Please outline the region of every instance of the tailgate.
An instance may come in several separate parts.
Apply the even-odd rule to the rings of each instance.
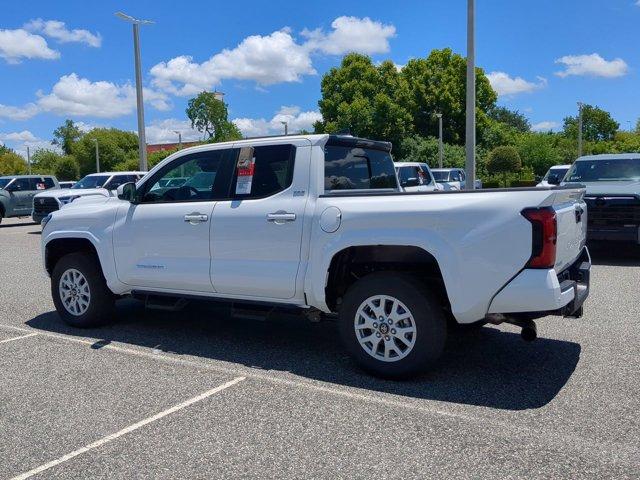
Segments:
[[[587,226],[587,208],[584,198],[585,189],[572,189],[568,190],[556,191],[551,199],[553,207],[556,213],[557,223],[557,231],[556,260],[554,268],[558,273],[563,270],[574,262],[581,252],[586,242]]]

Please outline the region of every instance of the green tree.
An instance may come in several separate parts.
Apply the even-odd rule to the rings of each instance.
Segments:
[[[34,173],[43,174],[54,174],[57,163],[63,158],[59,153],[46,149],[38,149],[31,155],[32,169]]]
[[[178,151],[178,148],[167,150],[162,150],[156,151],[148,155],[148,160],[149,168],[151,168],[159,163],[170,155]]]
[[[206,133],[210,141],[217,142],[231,140],[241,139],[242,135],[237,126],[228,120],[228,110],[226,105],[223,101],[216,99],[214,93],[203,91],[194,98],[190,99],[187,106],[186,113],[191,122],[191,126],[201,132]]]
[[[12,151],[11,151],[0,154],[0,175],[13,175],[26,174],[28,170],[28,166],[23,157]]]
[[[0,144],[0,155],[6,153],[14,151],[10,148],[5,146],[6,145]]]
[[[564,160],[560,151],[557,147],[557,134],[549,133],[536,133],[533,132],[519,135],[514,144],[518,152],[524,166],[531,168],[536,175],[544,175],[549,168],[554,165],[562,164]]]
[[[71,181],[79,179],[79,170],[78,163],[73,156],[68,155],[61,158],[56,164],[54,173],[58,180],[63,181]]]
[[[531,128],[530,122],[523,114],[516,110],[511,110],[505,107],[499,106],[495,106],[488,111],[489,118],[498,122],[509,126],[519,132],[529,132]]]
[[[321,88],[322,98],[318,103],[324,120],[314,125],[316,132],[326,132],[331,133],[347,130],[354,135],[375,139],[391,141],[396,147],[400,148],[400,140],[412,132],[412,117],[406,106],[409,102],[409,91],[405,81],[392,62],[386,61],[376,67],[368,56],[352,53],[344,57],[339,67],[333,68],[322,77]]]
[[[503,177],[504,186],[507,186],[507,174],[520,171],[522,166],[520,157],[517,150],[511,146],[501,146],[493,149],[490,153],[486,165],[488,173],[493,174],[502,175]]]
[[[401,144],[402,157],[397,158],[406,161],[417,161],[426,163],[432,168],[437,168],[438,164],[438,140],[433,137],[422,137],[418,135],[413,135],[404,139]],[[464,168],[465,162],[465,150],[463,146],[446,144],[443,145],[443,166],[450,168]]]
[[[465,144],[465,125],[466,113],[465,109],[466,89],[466,59],[448,48],[432,50],[428,57],[409,60],[401,72],[401,76],[406,80],[410,94],[409,109],[412,115],[414,130],[422,136],[437,135],[437,121],[433,113],[443,113],[443,138],[446,143]],[[495,106],[497,95],[491,86],[482,68],[476,68],[476,119],[478,132],[482,131],[487,121],[487,112]]]
[[[593,141],[612,140],[620,125],[611,117],[610,113],[596,106],[588,105],[582,106],[583,120],[583,139],[589,141]],[[569,138],[575,139],[578,135],[578,117],[569,116],[564,118],[563,133]]]
[[[100,167],[101,171],[111,171],[115,169],[118,164],[138,156],[138,138],[135,133],[112,128],[96,128],[85,134],[78,141],[73,144],[73,156],[77,159],[79,170],[79,174],[83,176],[96,171],[95,139],[97,139],[99,150]]]
[[[71,119],[67,119],[63,125],[54,130],[52,144],[59,146],[66,155],[71,155],[74,143],[78,141],[82,137],[83,133],[75,124]]]

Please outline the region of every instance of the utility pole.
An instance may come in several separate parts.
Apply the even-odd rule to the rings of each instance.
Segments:
[[[473,190],[475,186],[476,167],[475,162],[475,145],[476,141],[475,120],[475,102],[476,98],[475,85],[475,0],[467,0],[467,64],[466,87],[466,161],[465,166],[466,176],[465,189],[469,190]]]
[[[147,20],[140,20],[132,17],[121,12],[117,12],[115,15],[124,20],[132,24],[133,28],[134,55],[136,87],[137,111],[138,134],[139,152],[139,167],[141,171],[148,171],[145,131],[143,94],[139,36],[139,26],[142,24],[149,24],[154,22]]]
[[[182,148],[182,136],[180,131],[174,131],[178,136],[179,141],[178,144],[178,150],[181,150]]]
[[[439,124],[439,168],[443,168],[443,159],[444,155],[443,148],[443,122],[442,117],[444,116],[440,113],[438,113],[437,116]]]
[[[286,121],[281,121],[280,123],[284,125],[284,135],[287,136],[288,134],[288,122]]]
[[[32,172],[31,164],[30,155],[30,149],[28,145],[27,147],[27,153],[28,171],[30,176]]]
[[[579,109],[578,122],[578,157],[582,157],[583,147],[583,105],[582,101],[577,103]]]
[[[98,173],[100,172],[99,153],[99,149],[98,140],[95,138],[93,138],[93,142],[95,143],[95,147],[96,165],[96,173]]]

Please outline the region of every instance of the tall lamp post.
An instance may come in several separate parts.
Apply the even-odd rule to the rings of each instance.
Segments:
[[[99,152],[99,147],[98,140],[95,138],[93,138],[93,141],[95,145],[96,168],[96,173],[99,173],[100,171]]]
[[[475,155],[476,134],[475,127],[475,102],[476,98],[475,83],[475,0],[467,0],[467,58],[466,93],[466,161],[465,165],[466,177],[465,188],[472,191],[475,187],[475,178],[476,174]]]
[[[579,111],[578,120],[578,157],[582,157],[583,145],[583,105],[582,101],[577,103]]]
[[[443,168],[443,128],[442,117],[443,117],[442,113],[437,113],[435,114],[438,119],[439,136],[438,153],[439,168]]]
[[[287,136],[288,134],[288,122],[286,121],[281,121],[280,123],[284,125],[284,135]]]
[[[149,20],[140,20],[132,17],[121,12],[114,14],[119,18],[132,24],[133,30],[134,54],[136,86],[137,110],[137,114],[139,146],[139,167],[141,171],[147,171],[148,169],[146,146],[143,97],[142,80],[140,52],[139,37],[139,25],[154,23]]]
[[[30,176],[32,172],[31,166],[30,149],[28,145],[27,148],[27,154],[28,172]]]
[[[181,150],[182,148],[182,136],[180,131],[174,131],[178,136],[178,141],[179,139],[178,145],[178,149]]]

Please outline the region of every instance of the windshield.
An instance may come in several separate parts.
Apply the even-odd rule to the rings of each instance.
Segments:
[[[110,177],[109,175],[90,175],[92,176],[87,176],[82,179],[74,185],[73,185],[72,189],[85,189],[98,188],[102,187],[105,183]]]
[[[587,182],[610,181],[623,181],[640,180],[640,156],[639,158],[629,159],[593,160],[586,160],[576,161],[569,171],[564,181],[567,182]]]
[[[548,170],[548,171],[543,178],[543,181],[547,181],[550,175],[556,175],[560,181],[561,180],[562,180],[569,169],[568,167],[564,168],[552,168]]]
[[[431,172],[433,176],[436,181],[448,181],[449,177],[449,172],[447,171],[440,171],[432,170]]]
[[[13,179],[11,178],[0,178],[0,189],[2,189],[6,187]]]

